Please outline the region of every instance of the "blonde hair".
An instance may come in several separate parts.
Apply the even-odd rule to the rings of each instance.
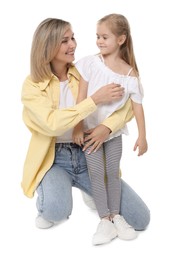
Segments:
[[[58,50],[61,44],[61,43],[63,36],[68,29],[71,28],[71,24],[68,22],[60,19],[52,18],[47,18],[40,23],[36,29],[35,33],[34,34],[32,43],[30,59],[30,73],[31,77],[34,82],[40,82],[50,78],[52,74],[51,65],[50,63],[57,53]]]
[[[139,71],[137,66],[133,48],[133,44],[131,35],[129,23],[127,19],[123,15],[119,14],[110,14],[105,16],[98,21],[98,24],[105,23],[107,24],[113,34],[117,36],[125,35],[126,36],[126,40],[125,41],[120,47],[120,52],[121,58],[131,66],[134,70],[138,77],[139,73]]]

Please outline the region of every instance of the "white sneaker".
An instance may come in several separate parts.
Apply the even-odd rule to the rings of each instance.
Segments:
[[[38,215],[35,220],[36,227],[42,229],[47,229],[53,226],[54,224],[54,222],[51,222],[46,220],[39,215]]]
[[[109,242],[117,236],[117,231],[114,225],[111,221],[106,219],[102,219],[98,225],[96,233],[94,234],[92,242],[94,246],[95,245],[104,244]]]
[[[118,236],[120,239],[127,240],[131,240],[136,238],[137,236],[137,234],[133,227],[129,225],[123,217],[124,216],[119,215],[115,215],[113,219],[113,222],[117,230]]]

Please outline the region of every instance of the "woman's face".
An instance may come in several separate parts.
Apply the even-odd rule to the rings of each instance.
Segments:
[[[53,60],[59,62],[67,64],[68,63],[72,63],[75,59],[75,55],[74,57],[76,46],[77,46],[73,31],[70,29],[68,29],[65,33],[63,37],[62,42],[58,51],[56,55]]]

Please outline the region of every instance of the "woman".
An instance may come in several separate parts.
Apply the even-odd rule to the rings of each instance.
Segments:
[[[113,84],[103,87],[91,96],[75,106],[78,90],[79,74],[73,64],[76,43],[70,23],[59,19],[48,18],[40,23],[35,32],[33,39],[31,51],[31,72],[24,82],[22,91],[23,115],[24,122],[31,132],[31,139],[24,165],[24,170],[22,183],[22,187],[25,195],[31,198],[37,189],[38,196],[37,201],[38,215],[36,219],[36,226],[40,228],[47,228],[52,226],[56,222],[68,218],[72,211],[72,187],[78,187],[87,194],[91,196],[91,186],[88,174],[86,162],[84,154],[80,146],[72,143],[72,132],[75,125],[90,114],[94,112],[99,104],[111,102],[120,99],[124,93],[123,89]],[[149,211],[146,205],[128,185],[122,182],[122,198],[121,202],[122,214],[131,225],[140,230],[144,229],[149,222]],[[114,114],[102,122],[102,124],[90,132],[88,145],[92,144],[91,153],[101,143],[107,138],[110,133],[116,131],[132,118],[132,110],[129,100],[124,108]],[[129,204],[130,197],[133,203]]]

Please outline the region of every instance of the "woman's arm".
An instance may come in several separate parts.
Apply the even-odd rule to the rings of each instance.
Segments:
[[[103,87],[91,96],[86,99],[78,104],[72,107],[64,109],[58,109],[54,107],[52,102],[48,95],[52,94],[43,92],[28,78],[27,78],[23,86],[21,99],[24,107],[23,110],[23,119],[25,123],[31,131],[36,131],[44,135],[51,136],[60,136],[68,130],[72,128],[85,118],[96,110],[97,104],[110,102],[114,100],[117,100],[123,91],[118,88],[116,84],[112,84]]]
[[[134,115],[132,107],[131,101],[129,98],[128,100],[124,106],[120,109],[115,112],[101,123],[110,129],[111,130],[109,131],[114,133],[118,131],[126,125],[126,123],[130,121],[134,116]]]
[[[119,110],[115,112],[109,117],[104,120],[102,124],[98,125],[96,128],[88,130],[88,135],[85,139],[85,141],[88,141],[83,150],[85,150],[90,146],[91,146],[90,153],[94,151],[97,151],[98,149],[102,144],[109,136],[110,133],[112,132],[116,132],[126,125],[125,124],[131,120],[134,116],[131,103],[131,100],[129,99],[124,106],[124,107]]]

